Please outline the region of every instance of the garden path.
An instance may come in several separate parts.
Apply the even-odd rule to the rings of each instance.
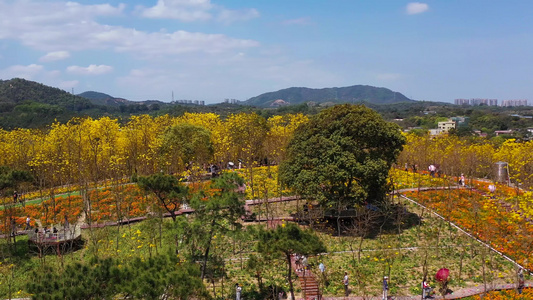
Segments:
[[[487,286],[486,290],[483,285],[475,287],[465,288],[455,291],[444,298],[441,295],[429,299],[459,299],[471,296],[483,294],[486,291],[503,290],[512,290],[517,288],[516,284],[500,284],[493,286]],[[383,298],[380,296],[368,296],[364,297],[360,296],[350,296],[348,297],[323,297],[322,300],[378,300]],[[421,300],[421,295],[409,296],[397,296],[391,295],[388,299],[395,300]],[[533,281],[525,281],[525,288],[533,288]]]

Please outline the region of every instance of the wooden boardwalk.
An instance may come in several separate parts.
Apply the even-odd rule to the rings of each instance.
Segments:
[[[73,224],[72,226],[60,228],[52,232],[44,232],[38,229],[26,231],[28,238],[28,244],[38,250],[40,257],[50,250],[53,250],[59,257],[63,251],[63,253],[71,250],[76,244],[81,243],[81,227]]]

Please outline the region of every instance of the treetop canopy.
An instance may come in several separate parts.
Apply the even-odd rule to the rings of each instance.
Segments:
[[[324,203],[335,203],[338,210],[358,203],[371,202],[377,203],[383,200],[387,190],[387,179],[388,171],[400,153],[405,143],[405,139],[397,125],[386,121],[376,112],[362,105],[338,105],[323,111],[297,129],[287,149],[287,160],[280,166],[280,175],[282,182],[303,196],[319,200]]]

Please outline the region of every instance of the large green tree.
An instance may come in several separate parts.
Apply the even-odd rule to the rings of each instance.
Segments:
[[[12,169],[6,166],[0,166],[0,192],[8,191],[8,193],[11,193],[24,183],[31,184],[34,179],[31,173],[27,171]]]
[[[141,189],[147,192],[150,192],[154,194],[159,202],[168,212],[174,221],[176,221],[176,212],[184,202],[186,202],[188,195],[188,188],[175,177],[175,176],[159,173],[144,177],[142,176],[138,178],[138,184]]]
[[[280,226],[273,230],[265,230],[261,227],[257,233],[257,250],[264,256],[283,260],[286,262],[287,270],[287,280],[288,280],[291,299],[295,299],[292,279],[291,256],[297,253],[305,255],[314,255],[319,253],[326,252],[326,248],[320,239],[311,230],[301,230],[296,224],[288,223],[290,224]]]
[[[204,127],[185,123],[181,123],[167,129],[162,136],[162,140],[161,151],[166,163],[170,164],[168,167],[170,172],[182,172],[186,165],[194,164],[201,165],[212,160],[214,149],[211,137],[211,132]]]
[[[280,178],[282,182],[304,197],[318,200],[330,207],[338,211],[366,202],[378,204],[384,200],[387,190],[387,177],[389,169],[401,151],[405,142],[399,127],[395,124],[387,122],[376,112],[362,105],[351,105],[338,105],[323,111],[297,129],[288,147],[287,158],[280,166]]]

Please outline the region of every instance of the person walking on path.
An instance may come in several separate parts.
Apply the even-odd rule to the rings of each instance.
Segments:
[[[494,198],[494,194],[496,189],[496,186],[495,185],[491,183],[488,187],[490,194],[490,198]]]
[[[236,294],[236,300],[241,300],[241,292],[242,288],[240,287],[238,283],[235,284]]]
[[[422,293],[423,299],[430,298],[432,288],[431,290],[431,288],[429,284],[427,282],[425,277],[422,283]]]
[[[429,165],[428,169],[430,173],[430,176],[434,178],[435,177],[435,173],[436,169],[435,165],[431,164],[432,165]]]
[[[349,283],[349,279],[348,274],[346,271],[343,279],[344,290],[345,292],[345,296],[346,298],[349,294],[349,287],[348,289]]]
[[[522,291],[525,285],[524,274],[523,275],[523,270],[521,267],[518,272],[518,294],[522,294]]]
[[[295,254],[295,259],[296,271],[299,272],[301,271],[301,258],[300,254],[296,253],[298,254]]]
[[[30,221],[31,221],[30,217],[28,216],[27,215],[26,222],[26,226],[25,230],[27,230],[31,229]]]
[[[14,218],[11,218],[11,236],[14,237],[16,236],[17,231],[16,226],[17,228],[16,222]]]
[[[321,273],[323,274],[325,271],[325,265],[321,262],[318,267]]]
[[[459,180],[459,185],[463,186],[464,188],[465,184],[465,177],[463,173],[462,172]]]
[[[383,291],[383,295],[382,300],[387,300],[388,298],[388,288],[389,290],[388,283],[388,278],[389,277],[385,276],[383,278],[383,287],[382,285]]]
[[[308,261],[306,256],[304,256],[306,255],[302,256],[302,261],[303,271],[303,275],[305,276],[307,268],[308,268]]]

